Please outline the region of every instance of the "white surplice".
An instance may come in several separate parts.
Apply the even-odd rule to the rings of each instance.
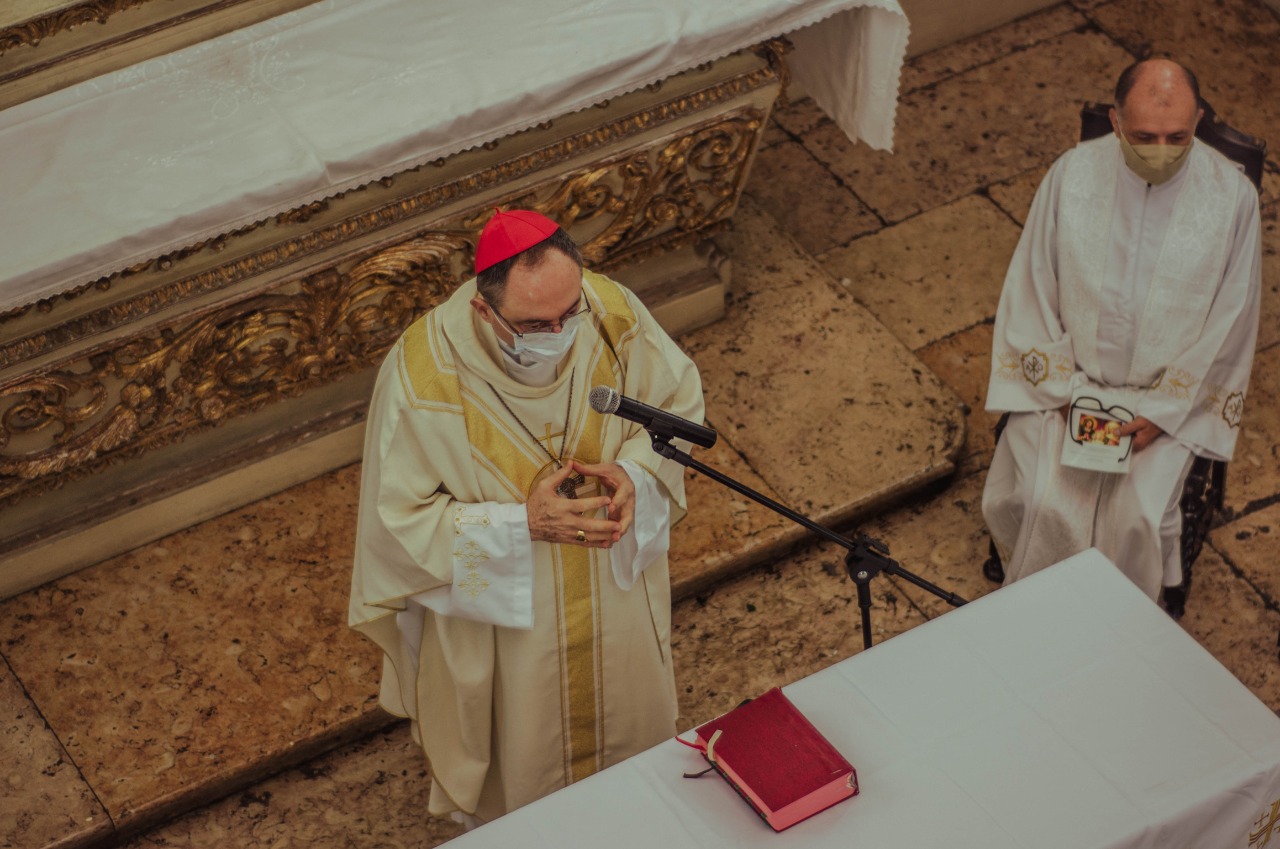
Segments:
[[[1193,455],[1230,459],[1241,421],[1257,331],[1260,290],[1260,224],[1257,191],[1231,162],[1207,146],[1195,141],[1183,168],[1165,184],[1151,187],[1124,164],[1116,137],[1108,136],[1078,145],[1057,159],[1038,190],[1006,278],[996,317],[987,410],[1012,413],[992,461],[983,496],[983,513],[1006,567],[1007,583],[1096,545],[1151,597],[1181,581],[1179,497]],[[1166,434],[1131,459],[1129,474],[1116,475],[1064,467],[1059,462],[1065,422],[1060,412],[1076,388],[1093,386],[1123,396],[1129,409],[1161,427]]]

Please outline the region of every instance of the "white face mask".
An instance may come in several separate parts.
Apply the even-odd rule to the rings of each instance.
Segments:
[[[518,361],[525,364],[542,363],[558,364],[572,347],[576,336],[577,324],[573,323],[568,326],[562,327],[561,332],[526,333],[522,336],[515,336],[513,350]]]

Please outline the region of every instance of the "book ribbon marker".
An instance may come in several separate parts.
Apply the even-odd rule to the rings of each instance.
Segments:
[[[714,770],[717,763],[714,752],[714,748],[724,729],[718,729],[712,735],[708,743],[704,746],[697,743],[691,743],[678,737],[674,738],[679,742],[702,753],[713,766],[696,773],[683,773],[683,778],[699,778]]]

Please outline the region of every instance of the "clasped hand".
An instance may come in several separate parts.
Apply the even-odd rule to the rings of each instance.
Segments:
[[[634,519],[635,488],[628,474],[617,463],[583,464],[573,460],[535,485],[526,503],[531,540],[609,549],[628,531]],[[607,495],[578,499],[565,498],[558,494],[557,487],[574,473],[599,479]],[[594,518],[590,515],[602,508],[607,508],[606,518]]]
[[[1116,433],[1120,436],[1133,435],[1133,449],[1135,453],[1140,451],[1149,445],[1164,432],[1160,427],[1144,417],[1138,416],[1132,421],[1122,426]]]

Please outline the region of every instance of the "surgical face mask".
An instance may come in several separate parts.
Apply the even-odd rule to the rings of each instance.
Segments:
[[[527,364],[538,363],[559,363],[571,348],[576,337],[577,326],[575,322],[561,328],[561,332],[526,333],[522,336],[515,336],[513,348],[517,361]]]
[[[1161,185],[1176,175],[1186,158],[1191,146],[1190,142],[1186,145],[1131,145],[1121,132],[1118,136],[1126,165],[1143,180],[1153,185]]]

